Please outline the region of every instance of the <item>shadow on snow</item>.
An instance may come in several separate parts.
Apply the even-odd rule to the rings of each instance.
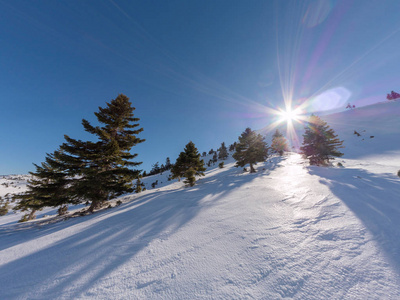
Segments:
[[[398,274],[400,274],[400,203],[400,181],[391,174],[374,174],[361,169],[329,168],[330,169],[310,167],[310,174],[317,175],[321,178],[320,182],[328,186],[334,195],[335,195],[349,207],[373,235],[375,239],[392,263]]]
[[[201,180],[193,187],[167,191],[155,191],[146,195],[141,195],[135,200],[124,204],[116,208],[102,211],[89,216],[71,219],[53,224],[37,226],[33,229],[23,225],[14,227],[17,231],[12,232],[3,227],[0,236],[2,240],[1,248],[4,249],[37,239],[39,244],[41,238],[52,233],[56,239],[58,234],[67,236],[56,242],[51,242],[49,246],[5,264],[0,267],[0,281],[7,289],[0,289],[0,298],[26,297],[30,295],[34,297],[49,298],[62,294],[72,287],[73,294],[68,294],[70,298],[78,297],[84,293],[100,280],[134,257],[154,240],[166,239],[190,221],[204,208],[213,204],[219,200],[221,196],[248,183],[257,177],[252,174],[242,174],[241,170],[227,169]],[[282,158],[274,158],[272,163],[259,164],[257,174],[264,174],[277,167]],[[73,226],[78,226],[86,222],[92,223],[80,230],[74,230]],[[200,203],[203,198],[212,195],[217,195],[206,203]],[[70,235],[69,230],[73,231]]]

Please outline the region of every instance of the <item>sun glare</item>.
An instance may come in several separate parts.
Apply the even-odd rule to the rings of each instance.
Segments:
[[[307,115],[306,117],[305,111],[306,101],[302,105],[297,106],[292,109],[291,103],[285,103],[285,109],[279,108],[274,108],[270,107],[266,109],[268,115],[272,116],[274,121],[268,125],[265,129],[266,133],[274,131],[276,129],[282,130],[282,123],[286,123],[286,134],[285,136],[290,144],[290,148],[294,149],[300,147],[299,139],[295,127],[296,123],[301,124],[307,120]]]
[[[297,110],[292,110],[289,108],[285,111],[280,111],[280,113],[279,113],[281,117],[282,121],[288,121],[297,120],[299,116],[299,112],[295,111]]]

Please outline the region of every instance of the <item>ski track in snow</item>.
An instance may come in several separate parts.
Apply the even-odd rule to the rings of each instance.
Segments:
[[[183,188],[180,182],[165,183],[158,188],[135,195],[123,196],[124,203],[119,207],[98,212],[89,216],[51,223],[29,222],[25,224],[14,224],[15,216],[5,216],[0,227],[0,299],[285,299],[400,299],[400,180],[394,175],[400,164],[399,156],[394,155],[392,161],[397,163],[397,169],[381,156],[381,160],[346,158],[338,160],[346,167],[310,167],[297,153],[281,157],[273,157],[263,164],[257,164],[257,174],[242,173],[229,158],[224,169],[212,168],[191,188]]]

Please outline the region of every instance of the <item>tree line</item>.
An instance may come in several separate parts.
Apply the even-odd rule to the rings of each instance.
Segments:
[[[331,129],[327,123],[317,116],[311,115],[306,123],[303,144],[300,148],[300,152],[304,158],[309,160],[310,165],[328,165],[331,159],[344,155],[338,149],[343,147],[343,141],[339,140],[333,129]],[[276,153],[282,156],[289,148],[287,140],[277,128],[273,135],[271,148],[267,144],[264,137],[248,128],[239,136],[238,141],[231,149],[235,151],[232,156],[236,161],[235,167],[243,167],[248,164],[250,168],[250,173],[256,172],[254,165],[267,159],[269,155],[269,151]],[[176,162],[171,169],[172,178],[178,178],[185,177],[185,182],[187,186],[193,186],[196,181],[196,176],[204,176],[205,164],[193,142],[189,142],[179,156]],[[213,154],[213,162],[216,162],[217,158],[224,159],[228,158],[228,151],[223,142],[219,150],[219,155],[211,149],[209,154]],[[218,167],[223,168],[223,161]],[[208,166],[211,165],[209,160]]]
[[[27,212],[20,221],[27,221],[35,218],[35,213],[45,207],[57,207],[60,215],[67,213],[68,206],[83,203],[90,205],[86,213],[90,213],[104,206],[108,201],[126,193],[139,192],[145,189],[141,178],[171,170],[170,179],[184,179],[185,186],[194,186],[196,181],[196,176],[203,176],[207,167],[222,159],[219,168],[225,167],[223,161],[228,158],[230,152],[235,152],[231,155],[236,161],[235,167],[242,167],[249,165],[250,173],[256,172],[254,166],[259,162],[263,162],[268,158],[270,153],[276,153],[281,156],[289,149],[288,142],[281,132],[277,129],[273,135],[271,147],[267,144],[263,136],[248,128],[238,137],[238,141],[230,145],[228,150],[224,142],[215,152],[212,148],[208,153],[214,157],[206,164],[201,157],[205,157],[207,153],[200,154],[194,143],[190,141],[179,155],[174,164],[167,158],[165,163],[160,166],[158,162],[152,166],[151,171],[147,174],[136,169],[142,162],[133,161],[138,155],[131,153],[131,148],[145,141],[137,136],[144,130],[137,124],[140,119],[134,116],[134,108],[128,97],[121,94],[94,113],[100,126],[92,126],[89,121],[83,119],[82,123],[84,130],[92,135],[93,139],[85,141],[72,138],[67,135],[64,136],[65,142],[60,145],[56,151],[46,154],[45,161],[38,165],[34,164],[36,170],[30,173],[33,177],[28,181],[27,192],[13,196],[18,202],[14,209]],[[342,147],[343,141],[339,140],[332,129],[323,121],[319,117],[312,115],[306,125],[303,144],[300,149],[303,156],[309,160],[310,164],[325,165],[334,157],[339,157],[344,154],[336,150]]]

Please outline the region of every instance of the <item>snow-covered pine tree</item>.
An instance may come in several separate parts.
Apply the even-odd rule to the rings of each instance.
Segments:
[[[222,141],[221,146],[218,150],[218,159],[222,159],[223,160],[227,159],[228,155],[228,153],[227,146],[226,148],[224,141],[223,143]]]
[[[141,162],[133,162],[132,159],[136,158],[138,154],[131,154],[130,151],[132,147],[145,141],[136,136],[144,130],[138,127],[139,118],[135,118],[133,112],[135,109],[126,95],[120,94],[103,108],[99,107],[99,112],[95,113],[98,121],[102,126],[92,126],[87,120],[83,119],[82,123],[86,131],[92,134],[97,138],[96,142],[76,140],[65,135],[66,142],[60,146],[62,151],[57,157],[68,171],[68,175],[75,180],[71,183],[71,188],[74,194],[83,201],[91,201],[89,212],[93,212],[94,209],[98,208],[105,202],[125,193],[134,191],[132,181],[140,175],[140,170],[131,169],[141,164]]]
[[[287,142],[286,138],[283,135],[277,128],[275,132],[273,135],[271,147],[272,151],[276,152],[277,154],[278,152],[281,157],[283,155],[284,151],[288,151],[289,148]]]
[[[250,164],[250,172],[252,173],[256,172],[253,166],[260,162],[265,161],[268,156],[268,146],[263,137],[250,129],[251,128],[247,128],[241,135],[239,138],[239,141],[236,146],[236,151],[233,155],[233,157],[236,161],[236,167],[243,167],[247,164]]]
[[[326,165],[335,157],[340,157],[344,154],[337,149],[341,148],[345,148],[342,145],[343,141],[339,140],[333,129],[331,129],[327,123],[317,116],[311,115],[306,125],[305,130],[303,145],[300,149],[305,158],[309,159],[310,165]]]
[[[183,152],[181,152],[174,165],[171,170],[173,179],[176,178],[186,177],[185,183],[192,187],[195,183],[195,176],[204,176],[203,172],[207,169],[204,166],[204,161],[200,158],[200,154],[192,141],[190,141],[185,147]]]

